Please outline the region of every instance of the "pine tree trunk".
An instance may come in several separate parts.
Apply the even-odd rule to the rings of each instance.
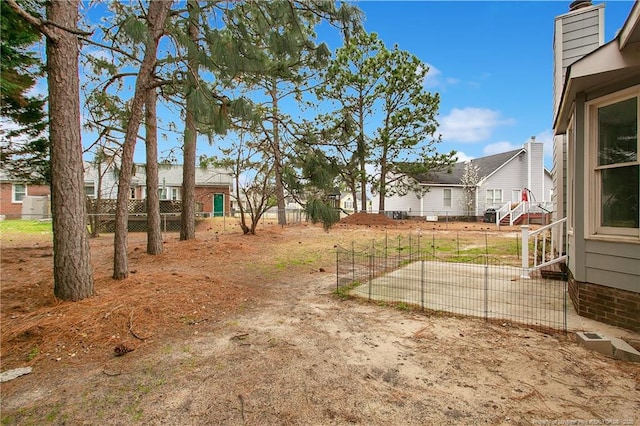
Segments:
[[[145,103],[146,165],[146,188],[147,224],[147,253],[153,255],[161,254],[163,250],[161,227],[161,218],[159,205],[158,184],[158,171],[157,122],[156,106],[157,98],[157,93],[155,89],[151,89],[147,91]]]
[[[89,236],[86,223],[87,213],[84,187],[80,117],[78,60],[78,45],[77,36],[60,28],[51,26],[51,31],[55,36],[55,40],[47,38],[47,57],[49,100],[49,129],[51,148],[51,163],[52,175],[51,188],[54,246],[54,295],[62,300],[77,301],[91,296],[95,293],[90,258]],[[47,6],[47,20],[66,28],[77,28],[79,0],[61,2],[50,2]]]
[[[272,101],[272,129],[273,131],[271,144],[274,157],[275,187],[275,192],[277,203],[278,224],[282,226],[286,224],[286,203],[283,179],[283,164],[282,153],[279,134],[279,113],[277,91],[277,84],[273,83],[270,93]]]
[[[114,266],[113,279],[124,279],[128,277],[128,256],[127,252],[128,242],[128,203],[133,166],[133,158],[138,131],[142,118],[144,105],[149,84],[152,80],[155,67],[158,42],[163,33],[167,15],[172,3],[164,0],[152,0],[149,4],[148,19],[148,35],[145,50],[145,54],[139,70],[133,99],[131,103],[131,113],[126,129],[122,155],[122,163],[119,176],[114,239]]]
[[[198,72],[199,65],[197,57],[197,53],[198,30],[196,25],[197,19],[195,12],[194,0],[188,0],[187,5],[189,13],[189,26],[188,31],[190,39],[195,43],[188,46],[188,62],[186,107],[184,141],[183,154],[184,158],[183,165],[182,200],[180,240],[191,240],[195,239],[195,177],[197,138],[197,129],[194,114],[196,106],[194,97],[197,81],[199,77]]]

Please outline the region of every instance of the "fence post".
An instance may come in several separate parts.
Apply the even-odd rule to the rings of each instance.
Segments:
[[[370,254],[369,259],[370,259],[369,264],[370,262],[369,275],[369,282],[368,295],[368,299],[371,300],[372,290],[372,283],[374,274],[373,269],[374,271],[374,242],[372,241]]]
[[[488,256],[485,256],[484,285],[484,311],[485,321],[489,320],[488,319],[488,269],[489,271],[488,264]]]
[[[339,276],[340,272],[339,267],[339,250],[340,250],[339,246],[337,247],[336,248],[336,291],[339,291]]]
[[[424,258],[422,258],[421,263],[421,307],[423,311],[425,308],[425,271],[424,273],[425,266],[425,262]]]
[[[352,240],[352,269],[351,267],[352,273],[352,282],[355,282],[355,252],[354,243]]]
[[[435,256],[435,230],[432,230],[432,255]]]
[[[529,225],[521,225],[522,245],[522,271],[521,278],[528,279],[530,278],[529,273],[529,268],[528,264],[529,260],[529,253],[528,255],[529,247],[529,243],[528,239],[529,235]]]
[[[565,335],[567,332],[568,327],[567,320],[567,308],[568,280],[567,281],[563,281],[563,329]]]

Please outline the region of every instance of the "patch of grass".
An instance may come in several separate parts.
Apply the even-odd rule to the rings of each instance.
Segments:
[[[285,258],[281,258],[277,259],[274,265],[277,269],[282,270],[291,267],[310,265],[314,264],[318,261],[318,257],[316,254],[308,253],[296,253],[295,251]]]
[[[10,416],[2,416],[1,423],[2,425],[6,425],[15,424],[15,419],[14,417],[9,415]]]
[[[143,410],[140,408],[138,403],[136,403],[129,405],[125,410],[125,411],[131,418],[134,422],[138,422],[142,420],[143,414]]]
[[[403,311],[407,311],[410,310],[410,306],[403,302],[400,302],[396,304],[396,308],[399,310]]]
[[[52,223],[49,221],[23,220],[4,220],[0,222],[0,233],[32,234],[51,233],[52,231]]]
[[[341,299],[345,300],[349,298],[351,290],[361,285],[360,281],[355,281],[350,284],[345,286],[341,286],[337,288],[332,293]]]
[[[27,356],[27,361],[32,361],[35,357],[39,355],[39,348],[37,347],[35,347],[31,349]]]
[[[52,423],[57,419],[60,413],[61,405],[59,404],[55,404],[47,414],[45,418],[47,422]]]

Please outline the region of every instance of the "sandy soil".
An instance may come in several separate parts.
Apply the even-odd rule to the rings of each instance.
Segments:
[[[265,222],[256,236],[242,236],[232,224],[209,221],[200,226],[197,241],[179,242],[174,234],[167,237],[164,254],[155,257],[144,254],[144,235],[131,234],[130,243],[131,273],[128,279],[117,283],[109,278],[112,259],[111,235],[91,241],[97,294],[89,300],[73,303],[57,302],[52,296],[51,245],[31,241],[27,247],[2,247],[2,345],[1,370],[31,366],[34,372],[1,385],[2,422],[9,424],[312,424],[640,424],[640,365],[610,359],[578,346],[571,335],[548,335],[515,325],[493,324],[474,319],[425,314],[335,297],[335,263],[333,245],[378,238],[388,232],[410,232],[426,225],[409,222],[397,223],[342,224],[326,234],[320,226],[299,225],[282,228]],[[448,224],[446,229],[464,232],[496,231],[485,224]]]

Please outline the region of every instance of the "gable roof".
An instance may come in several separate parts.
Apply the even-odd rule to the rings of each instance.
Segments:
[[[195,173],[195,186],[227,186],[231,185],[232,181],[230,170],[220,168],[200,167],[196,166]],[[158,166],[158,177],[161,185],[164,184],[168,186],[181,186],[183,175],[183,164],[172,164],[160,163]],[[143,186],[146,180],[146,165],[137,163],[135,174],[132,181]]]
[[[470,163],[478,167],[478,178],[481,180],[488,177],[499,169],[510,160],[522,152],[526,152],[524,148],[519,149],[470,160]],[[420,184],[447,185],[461,185],[461,180],[463,176],[466,162],[457,162],[453,167],[450,174],[445,171],[424,173],[413,176]]]

